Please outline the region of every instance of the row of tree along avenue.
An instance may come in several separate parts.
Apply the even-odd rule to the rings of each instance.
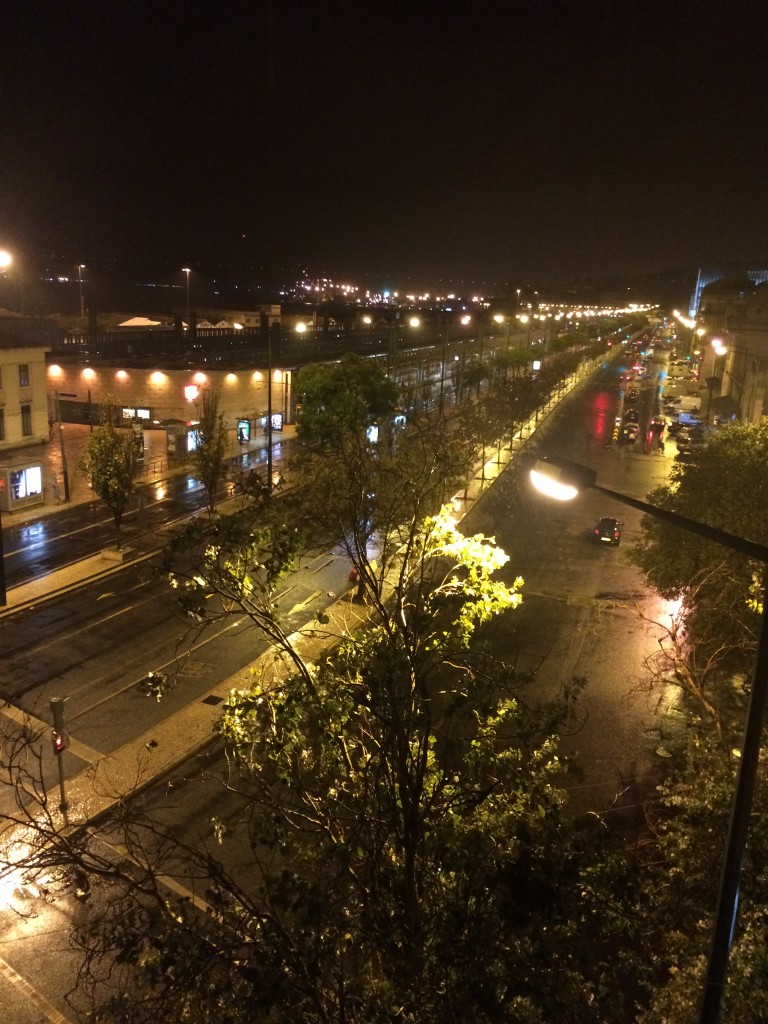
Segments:
[[[504,585],[495,574],[508,558],[491,537],[464,534],[452,518],[450,502],[486,447],[504,443],[591,350],[556,353],[538,379],[508,366],[493,373],[482,392],[449,415],[431,408],[404,426],[395,414],[401,397],[374,363],[349,359],[300,371],[297,383],[303,402],[288,490],[253,485],[227,516],[211,510],[178,533],[158,567],[167,579],[192,634],[229,615],[270,639],[270,654],[254,662],[250,686],[230,693],[216,728],[231,767],[221,791],[242,810],[237,818],[207,822],[208,842],[187,842],[128,796],[99,828],[125,856],[94,841],[94,828],[65,829],[33,777],[27,744],[6,734],[5,781],[20,797],[3,825],[26,827],[29,869],[59,867],[62,879],[92,893],[74,918],[73,938],[83,960],[71,1001],[88,1020],[130,1022],[365,1024],[453,1022],[686,1024],[696,1021],[735,770],[732,751],[742,720],[761,599],[762,568],[648,522],[636,558],[659,593],[682,598],[679,621],[649,672],[649,686],[674,677],[683,689],[688,718],[660,787],[647,794],[646,817],[636,828],[617,830],[610,816],[570,817],[561,781],[578,767],[559,753],[558,731],[573,713],[580,686],[566,678],[556,699],[539,703],[532,684],[478,641],[478,626],[515,613],[525,593],[522,579]],[[768,426],[736,426],[718,432],[652,501],[768,542]],[[768,836],[764,789],[755,805],[723,1020],[764,1021],[768,981],[766,930]],[[286,628],[276,596],[281,581],[303,554],[330,543],[344,545],[360,587],[296,634]],[[208,430],[215,446],[218,416],[212,399]],[[216,448],[208,459],[210,491],[215,493]]]

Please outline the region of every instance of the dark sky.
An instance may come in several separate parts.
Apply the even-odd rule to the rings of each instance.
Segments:
[[[0,18],[0,246],[65,254],[74,259],[135,256],[179,260],[300,262],[328,275],[380,279],[528,281],[657,271],[709,262],[768,261],[768,60],[768,4],[716,0],[616,0],[347,2],[120,0],[5,0]]]

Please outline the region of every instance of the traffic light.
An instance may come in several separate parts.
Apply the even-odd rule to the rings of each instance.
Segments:
[[[51,736],[52,740],[53,752],[57,755],[62,753],[69,745],[70,739],[64,727],[64,704],[68,698],[55,697],[51,699],[50,704],[53,720],[53,728]]]
[[[64,731],[58,731],[54,729],[51,733],[53,750],[54,754],[61,754],[69,745],[70,739],[68,734]]]

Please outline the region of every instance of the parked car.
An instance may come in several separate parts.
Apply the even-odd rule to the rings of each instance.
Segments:
[[[703,431],[697,430],[693,430],[686,428],[682,428],[677,434],[675,439],[679,451],[688,450],[705,445],[707,441],[707,436]]]
[[[621,537],[621,525],[615,518],[605,517],[601,517],[594,528],[592,538],[593,542],[601,544],[606,543],[617,547],[620,543]]]

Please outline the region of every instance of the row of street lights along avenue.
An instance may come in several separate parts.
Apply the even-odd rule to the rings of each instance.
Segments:
[[[731,815],[701,1007],[700,1024],[715,1024],[719,1021],[732,939],[736,923],[740,875],[753,801],[768,691],[768,631],[764,609],[762,621]],[[544,494],[559,500],[571,500],[582,490],[591,488],[635,509],[768,565],[768,547],[733,535],[673,512],[598,485],[595,471],[565,459],[551,457],[540,459],[530,473],[532,484]]]

